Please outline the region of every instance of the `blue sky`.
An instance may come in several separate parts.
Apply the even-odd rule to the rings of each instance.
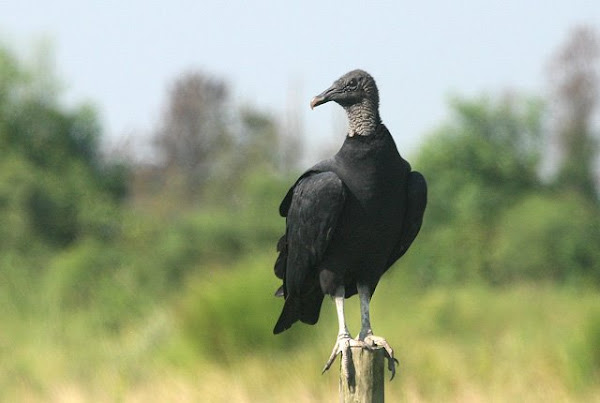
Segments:
[[[56,0],[51,2],[12,0],[0,6],[0,40],[16,51],[27,49],[39,38],[49,38],[54,46],[57,71],[66,83],[66,102],[92,101],[98,106],[107,132],[114,139],[147,133],[159,120],[168,84],[179,74],[190,69],[199,69],[227,80],[236,104],[254,104],[283,120],[286,109],[298,110],[310,144],[341,142],[343,134],[341,109],[329,104],[311,111],[308,105],[311,97],[329,86],[334,79],[352,68],[362,68],[370,72],[378,82],[381,98],[381,116],[392,132],[402,153],[411,154],[427,133],[446,117],[448,96],[452,94],[472,96],[486,92],[497,93],[509,88],[543,95],[548,85],[546,69],[549,58],[565,40],[571,28],[584,23],[600,28],[600,0],[513,1],[408,1],[383,2],[306,0],[301,2],[252,1],[106,1]]]

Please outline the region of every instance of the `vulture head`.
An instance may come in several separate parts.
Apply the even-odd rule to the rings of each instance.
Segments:
[[[379,99],[378,90],[375,81],[371,75],[361,69],[356,69],[345,74],[334,82],[330,87],[312,99],[310,103],[311,108],[321,105],[330,101],[334,101],[345,109],[347,113],[349,121],[349,130],[348,135],[351,137],[355,135],[369,135],[374,133],[379,123],[381,123],[378,110],[379,104]]]

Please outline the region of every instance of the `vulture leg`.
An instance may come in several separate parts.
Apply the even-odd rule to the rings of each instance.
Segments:
[[[358,284],[357,287],[360,301],[361,319],[361,330],[357,339],[360,342],[364,342],[365,348],[373,349],[378,346],[384,348],[386,353],[386,357],[388,360],[388,368],[391,372],[391,379],[393,379],[395,375],[395,365],[399,362],[394,357],[392,349],[384,338],[373,335],[370,322],[370,302],[371,296],[370,287],[367,285]]]
[[[345,290],[343,286],[339,286],[336,290],[333,298],[335,302],[338,319],[339,330],[336,342],[334,346],[331,354],[322,371],[323,373],[329,369],[334,361],[338,354],[341,354],[342,364],[342,372],[350,380],[352,371],[350,357],[351,351],[351,347],[363,347],[363,343],[356,340],[351,337],[345,321],[344,310],[344,306]]]

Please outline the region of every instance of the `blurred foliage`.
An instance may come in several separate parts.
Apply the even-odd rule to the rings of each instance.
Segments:
[[[433,132],[422,147],[414,165],[422,171],[428,181],[430,200],[427,210],[427,220],[435,226],[459,221],[486,224],[493,222],[500,212],[525,192],[532,190],[538,185],[538,164],[541,158],[542,124],[542,104],[540,100],[521,97],[513,94],[498,98],[484,97],[472,100],[453,99],[450,105],[453,114],[449,122]]]
[[[33,78],[27,66],[20,66],[16,59],[5,49],[0,49],[2,98],[0,96],[0,150],[2,157],[0,164],[0,221],[10,225],[2,225],[0,249],[20,248],[25,249],[36,248],[41,244],[50,247],[65,247],[81,237],[90,236],[104,238],[112,236],[118,223],[119,208],[118,203],[126,193],[126,170],[124,166],[106,163],[99,155],[100,126],[93,109],[88,106],[67,110],[61,106],[55,96],[38,87],[39,81]]]
[[[585,199],[569,187],[546,185],[540,178],[540,166],[544,141],[543,106],[541,100],[512,95],[498,98],[485,97],[473,100],[456,99],[451,103],[453,114],[449,123],[434,132],[424,144],[414,166],[428,178],[429,200],[422,232],[407,257],[405,266],[417,268],[407,275],[422,284],[474,281],[483,281],[493,284],[529,280],[542,280],[563,282],[584,281],[600,284],[600,257],[597,246],[600,242],[600,210],[598,202]]]
[[[274,325],[273,320],[278,314],[283,301],[274,297],[273,293],[279,285],[277,280],[266,267],[272,256],[263,254],[242,259],[226,272],[219,272],[212,276],[193,279],[185,291],[184,297],[178,305],[178,319],[182,325],[183,333],[189,344],[194,346],[198,352],[213,360],[226,360],[233,362],[240,353],[246,351],[279,351],[283,349],[300,348],[304,342],[308,342],[311,338],[310,334],[315,332],[309,327],[298,326],[297,331],[287,333],[281,337],[271,337],[270,332]]]
[[[491,250],[489,278],[494,282],[504,282],[522,280],[546,280],[563,282],[576,281],[590,281],[600,285],[600,217],[597,207],[576,194],[555,196],[541,195],[532,195],[524,199],[507,211],[500,220]]]

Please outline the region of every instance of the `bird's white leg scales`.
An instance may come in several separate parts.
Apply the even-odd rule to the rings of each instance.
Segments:
[[[351,347],[364,347],[364,343],[354,339],[348,334],[339,334],[331,354],[322,371],[322,374],[329,369],[334,361],[338,354],[341,355],[342,365],[341,369],[344,376],[350,380],[352,373],[352,367],[350,358],[351,354]]]
[[[337,339],[330,356],[323,369],[323,373],[329,369],[334,361],[338,354],[341,354],[343,374],[348,378],[350,377],[351,367],[350,362],[350,348],[360,346],[361,348],[365,344],[352,338],[345,323],[344,308],[345,289],[342,285],[336,289],[334,298],[338,320],[339,329]]]

